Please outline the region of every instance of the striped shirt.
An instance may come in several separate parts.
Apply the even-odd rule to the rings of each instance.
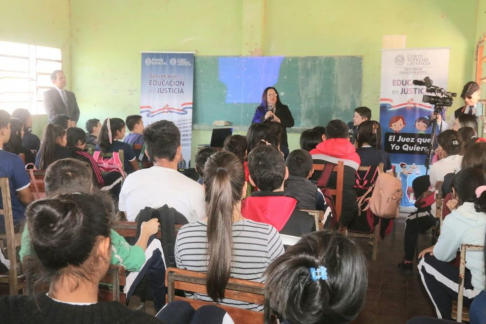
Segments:
[[[283,245],[279,234],[275,228],[270,225],[244,219],[233,223],[232,231],[233,235],[233,258],[231,272],[231,277],[241,279],[259,282],[264,282],[263,274],[269,264],[279,256],[284,253]],[[175,248],[175,254],[177,267],[182,269],[199,272],[206,272],[208,263],[207,246],[207,224],[201,221],[197,221],[183,226],[178,233]],[[263,306],[224,298],[222,303],[231,306],[235,306],[247,309],[262,311]],[[211,301],[210,297],[203,295],[195,294],[194,298],[207,301]]]

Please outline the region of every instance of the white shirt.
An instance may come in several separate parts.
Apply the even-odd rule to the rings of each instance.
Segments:
[[[189,222],[193,222],[197,220],[205,217],[205,210],[204,191],[202,185],[173,169],[156,166],[150,167],[152,168],[140,170],[129,175],[126,179],[121,190],[119,202],[119,209],[126,212],[128,221],[134,221],[140,211],[146,207],[157,208],[161,207],[166,204],[175,209],[186,217]]]
[[[429,173],[430,179],[431,187],[435,188],[437,181],[444,181],[445,174],[453,173],[457,173],[461,169],[461,165],[463,156],[457,155],[451,155],[434,163],[430,169],[430,175]]]

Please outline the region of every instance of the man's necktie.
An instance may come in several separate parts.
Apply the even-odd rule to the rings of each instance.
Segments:
[[[66,94],[64,90],[61,90],[61,96],[64,103],[67,108],[68,106],[68,102]]]

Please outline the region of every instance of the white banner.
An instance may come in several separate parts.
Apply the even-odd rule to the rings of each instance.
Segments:
[[[422,102],[426,87],[414,85],[412,80],[423,80],[427,76],[433,81],[433,85],[447,89],[449,60],[449,49],[443,48],[436,49],[413,49],[383,50],[382,55],[381,86],[380,115],[380,123],[382,127],[384,149],[390,154],[390,158],[402,183],[403,195],[401,206],[411,206],[415,200],[411,188],[412,181],[417,177],[425,174],[425,159],[431,136],[433,105]],[[447,123],[442,123],[443,130],[448,127]],[[445,120],[445,111],[440,116]]]
[[[169,120],[175,123],[180,130],[183,160],[179,164],[179,168],[189,168],[191,156],[192,120],[194,72],[194,54],[190,53],[142,53],[141,94],[140,115],[141,113],[145,126],[159,120]]]

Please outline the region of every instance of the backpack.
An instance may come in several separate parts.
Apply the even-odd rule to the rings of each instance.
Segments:
[[[386,218],[396,218],[398,214],[399,206],[403,193],[401,186],[401,181],[389,174],[385,173],[381,173],[378,177],[375,183],[373,192],[369,201],[370,208],[373,214],[379,217]]]
[[[99,167],[102,172],[111,172],[115,171],[121,173],[124,178],[126,177],[125,173],[123,170],[123,163],[120,159],[119,153],[117,152],[113,152],[111,158],[104,159],[100,151],[95,151],[93,155],[93,159],[95,160]]]

